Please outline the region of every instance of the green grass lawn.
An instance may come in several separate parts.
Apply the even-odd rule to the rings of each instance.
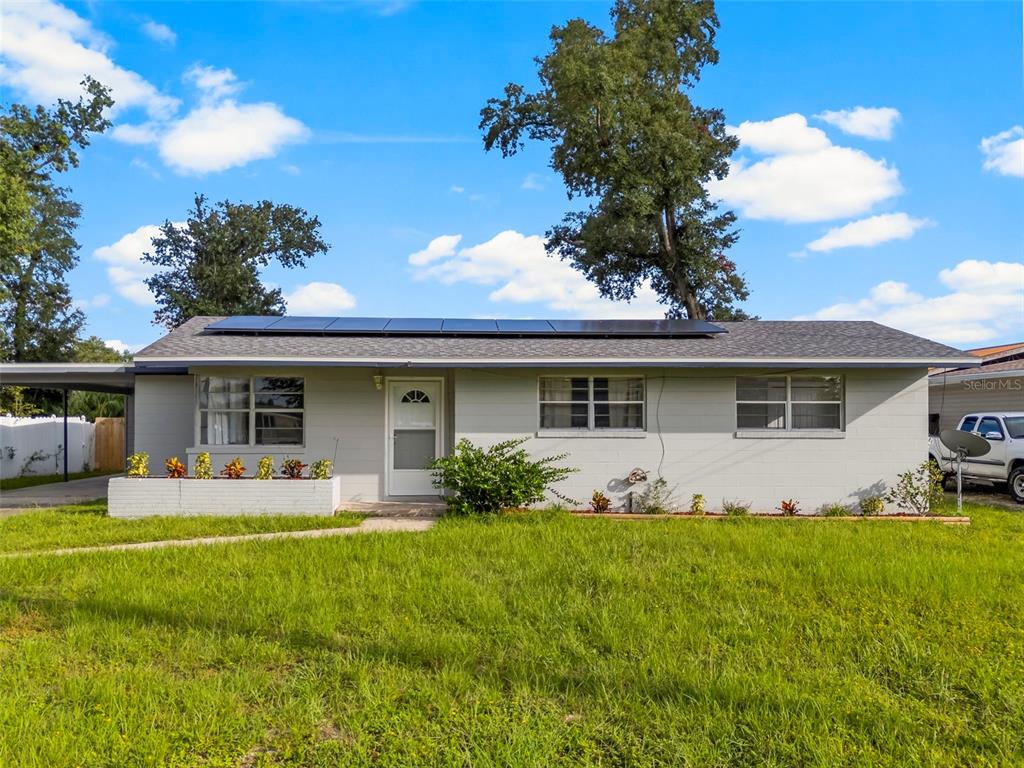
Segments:
[[[63,474],[52,474],[50,475],[32,475],[22,476],[0,480],[0,491],[7,491],[47,484],[64,482]],[[114,475],[120,473],[105,471],[94,470],[90,471],[69,473],[68,479],[73,480]]]
[[[632,522],[540,514],[481,521],[444,520],[429,532],[253,543],[202,548],[0,560],[0,766],[336,766],[656,766],[1016,766],[1024,764],[1024,514],[969,506],[972,525],[682,519]]]
[[[133,520],[106,517],[106,500],[100,499],[89,503],[52,509],[34,510],[0,518],[0,553],[172,539],[354,526],[364,518],[360,515],[344,514],[332,516],[171,517],[152,517]]]

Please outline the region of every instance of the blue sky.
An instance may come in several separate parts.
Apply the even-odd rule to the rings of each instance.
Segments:
[[[114,87],[116,128],[82,153],[82,165],[63,179],[84,207],[80,228],[81,263],[71,276],[72,291],[88,315],[88,332],[133,348],[159,337],[138,257],[159,222],[182,220],[195,194],[253,202],[263,198],[299,205],[320,217],[331,251],[300,270],[268,269],[263,279],[283,288],[293,313],[474,316],[655,316],[659,309],[647,291],[629,306],[608,303],[568,267],[543,255],[543,234],[571,205],[540,144],[507,161],[482,151],[477,125],[480,106],[511,80],[535,86],[534,56],[546,52],[550,27],[578,15],[608,29],[608,3],[328,3],[302,2],[18,4],[4,3],[0,77],[4,100],[49,103],[73,95],[85,71]],[[721,63],[705,72],[696,100],[723,108],[742,143],[729,178],[712,190],[738,213],[743,237],[731,253],[752,288],[747,310],[767,318],[871,318],[962,347],[1024,339],[1024,119],[1020,3],[763,3],[719,3]]]

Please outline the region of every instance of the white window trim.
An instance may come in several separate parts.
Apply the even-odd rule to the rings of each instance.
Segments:
[[[786,437],[840,437],[845,435],[846,420],[845,415],[845,395],[846,377],[839,374],[841,394],[840,400],[804,400],[794,401],[792,397],[792,378],[829,378],[830,374],[779,374],[769,375],[737,376],[734,385],[734,392],[738,391],[739,378],[784,378],[786,382],[786,401],[752,400],[742,400],[735,398],[736,431],[735,436],[739,438]],[[793,428],[792,411],[793,403],[800,404],[839,405],[839,428]],[[738,406],[744,404],[751,405],[784,404],[784,417],[786,426],[782,429],[766,428],[739,428]]]
[[[195,377],[196,389],[195,393],[194,448],[210,451],[226,451],[247,449],[270,450],[275,452],[305,450],[307,422],[305,416],[306,378],[302,376],[290,376],[286,378],[297,378],[303,381],[303,409],[271,408],[255,408],[255,378],[269,378],[265,375],[254,376],[200,375]],[[248,429],[249,441],[245,443],[204,444],[200,442],[201,430],[201,414],[205,412],[218,412],[248,413]],[[256,434],[256,412],[294,413],[302,414],[302,442],[298,444],[268,444],[255,442]],[[204,378],[249,379],[249,409],[229,408],[201,408],[201,383]]]
[[[623,436],[638,437],[646,436],[647,431],[647,398],[648,390],[646,377],[633,374],[596,375],[572,375],[552,374],[537,377],[537,428],[536,435],[540,437],[571,437],[588,436],[619,437]],[[638,428],[607,427],[595,427],[594,398],[594,378],[617,379],[640,379],[643,383],[643,397],[642,401],[610,400],[600,402],[609,405],[635,405],[639,402],[641,409],[642,426]],[[547,378],[586,378],[588,382],[588,393],[587,410],[588,426],[575,428],[545,428],[541,426],[541,410],[544,405],[579,405],[580,401],[541,400],[541,380]]]

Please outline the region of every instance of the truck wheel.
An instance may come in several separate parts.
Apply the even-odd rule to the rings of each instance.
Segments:
[[[1018,503],[1024,504],[1024,466],[1017,466],[1011,473],[1008,479],[1009,492],[1011,497]]]

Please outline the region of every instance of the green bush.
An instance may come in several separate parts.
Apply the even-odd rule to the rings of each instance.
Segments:
[[[834,502],[825,504],[819,509],[819,514],[826,517],[841,517],[850,515],[851,511],[849,507],[839,502]]]
[[[727,516],[747,516],[750,512],[751,504],[740,502],[727,500],[723,500],[722,509]]]
[[[880,496],[874,495],[862,499],[859,503],[859,508],[863,516],[876,516],[881,514],[884,510],[884,499]]]
[[[444,499],[450,513],[457,515],[490,514],[509,508],[524,507],[543,500],[547,492],[573,505],[578,504],[549,487],[554,483],[562,481],[577,469],[553,466],[565,458],[565,454],[532,460],[526,450],[520,447],[528,438],[520,438],[499,443],[486,449],[474,445],[468,440],[462,439],[449,456],[436,459],[431,465],[434,487],[448,492]]]
[[[321,459],[313,462],[310,467],[310,478],[317,480],[330,480],[333,474],[333,461],[326,459]]]
[[[913,514],[924,515],[929,513],[932,505],[942,499],[942,483],[945,475],[934,461],[928,460],[912,470],[899,474],[896,486],[887,492],[884,500]]]
[[[644,514],[666,514],[670,511],[671,501],[671,493],[666,480],[659,476],[654,482],[649,482],[644,490],[634,496],[632,512]]]
[[[195,479],[212,479],[212,460],[209,452],[200,452],[196,457],[194,475]]]
[[[694,515],[704,515],[706,510],[706,504],[704,494],[693,494],[690,506],[690,513]]]
[[[267,455],[269,456],[264,456],[259,459],[255,479],[260,480],[269,480],[273,478],[274,462],[274,457]]]
[[[128,477],[147,477],[149,474],[149,455],[145,452],[139,452],[131,454],[128,458],[127,463],[128,466],[127,473]]]

